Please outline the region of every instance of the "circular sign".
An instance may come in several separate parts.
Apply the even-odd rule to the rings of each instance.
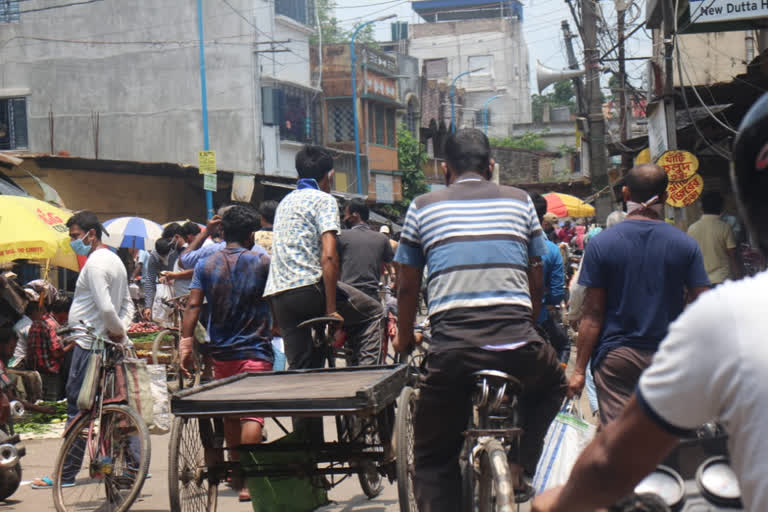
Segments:
[[[650,148],[646,148],[641,151],[637,155],[634,160],[634,165],[638,165],[647,163],[651,163],[651,159]]]
[[[689,205],[698,199],[702,192],[704,183],[700,175],[696,174],[692,177],[685,181],[670,182],[667,189],[668,198],[666,203],[674,207],[684,207]]]
[[[691,153],[686,151],[668,151],[661,155],[656,164],[664,168],[671,182],[684,181],[688,180],[697,172],[699,165],[697,157]]]

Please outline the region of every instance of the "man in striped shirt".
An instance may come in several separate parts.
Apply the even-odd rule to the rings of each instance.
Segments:
[[[472,372],[485,369],[497,369],[519,378],[524,388],[520,406],[524,430],[519,459],[512,467],[517,498],[523,501],[533,493],[528,482],[535,470],[546,431],[561,405],[566,389],[565,377],[552,347],[542,341],[533,326],[542,302],[542,277],[541,258],[547,250],[534,206],[524,190],[490,183],[491,167],[489,142],[480,130],[468,129],[451,134],[445,143],[447,188],[415,198],[408,211],[395,260],[400,264],[398,303],[400,339],[394,344],[397,351],[406,352],[413,344],[413,329],[423,267],[427,265],[428,311],[433,332],[415,420],[415,494],[421,512],[460,510],[462,488],[458,458],[471,408]]]

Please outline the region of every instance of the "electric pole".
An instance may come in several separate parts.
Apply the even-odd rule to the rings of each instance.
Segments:
[[[596,213],[598,221],[602,222],[612,210],[612,192],[603,190],[609,185],[607,173],[607,163],[605,142],[606,138],[605,125],[602,109],[602,97],[600,83],[600,75],[599,50],[597,42],[597,2],[593,0],[581,0],[584,53],[585,57],[587,110],[588,132],[587,137],[589,150],[590,174],[593,191],[598,194],[595,201]]]
[[[622,144],[625,145],[628,139],[628,120],[625,54],[625,21],[626,5],[624,0],[615,0],[615,4],[617,12],[618,38],[618,60],[619,70],[618,77],[619,83],[618,87],[619,99],[619,133]],[[622,147],[622,162],[621,169],[623,175],[632,165],[632,161],[630,156]]]
[[[567,54],[568,59],[569,69],[575,70],[579,69],[578,63],[574,52],[572,40],[576,36],[571,34],[568,21],[564,19],[561,23]],[[584,94],[583,84],[580,77],[574,77],[572,80],[576,93],[578,112],[579,116],[584,116],[586,113],[586,104]]]

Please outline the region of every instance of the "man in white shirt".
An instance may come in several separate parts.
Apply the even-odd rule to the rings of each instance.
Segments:
[[[117,255],[101,242],[103,228],[95,214],[87,211],[80,211],[70,218],[66,224],[69,229],[70,243],[75,253],[88,258],[79,275],[69,316],[69,324],[78,324],[82,322],[93,327],[99,335],[107,337],[113,341],[130,343],[127,338],[127,330],[134,313],[134,307],[129,293],[126,269]],[[91,345],[89,341],[77,339],[77,346],[73,349],[71,365],[66,387],[68,425],[78,413],[77,398],[86,373]],[[65,474],[62,478],[65,484],[73,483],[79,464],[72,460],[70,465],[64,468]],[[38,489],[49,488],[53,485],[48,477],[33,481],[32,487]]]
[[[641,377],[636,392],[621,415],[604,429],[582,453],[565,485],[542,494],[533,503],[533,512],[593,511],[610,505],[631,492],[637,482],[650,473],[676,445],[679,438],[707,421],[716,420],[728,434],[728,446],[731,464],[739,480],[745,511],[763,512],[768,505],[768,475],[765,462],[768,458],[768,438],[763,434],[768,418],[768,332],[763,304],[768,284],[768,272],[764,271],[753,278],[726,283],[704,294],[672,324],[651,365]],[[742,219],[763,253],[768,253],[768,203],[764,200],[768,186],[768,97],[768,93],[761,97],[744,117],[732,151],[734,162],[731,179]]]

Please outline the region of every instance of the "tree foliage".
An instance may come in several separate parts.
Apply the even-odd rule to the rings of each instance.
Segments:
[[[402,190],[403,200],[390,205],[385,205],[380,208],[381,213],[392,217],[399,218],[403,217],[412,201],[416,196],[429,192],[430,188],[423,171],[423,167],[429,158],[423,145],[417,140],[405,125],[400,125],[397,130],[398,168],[404,172],[402,179]]]
[[[543,132],[535,132],[529,131],[519,136],[510,136],[503,138],[490,138],[490,145],[493,147],[500,147],[533,150],[547,150],[548,146],[542,135]]]
[[[336,4],[335,0],[315,0],[315,8],[316,8],[320,25],[319,29],[322,36],[322,44],[328,44],[349,43],[352,35],[352,31],[343,29],[335,15],[335,10]],[[374,37],[373,25],[368,25],[359,32],[355,41],[362,44],[376,48],[380,47]],[[311,38],[311,44],[318,44],[320,40],[316,32]]]
[[[564,80],[554,84],[554,91],[550,93],[541,95],[536,94],[532,95],[532,113],[534,122],[543,122],[543,113],[545,106],[554,107],[567,106],[573,114],[577,108],[575,94],[571,80]]]

